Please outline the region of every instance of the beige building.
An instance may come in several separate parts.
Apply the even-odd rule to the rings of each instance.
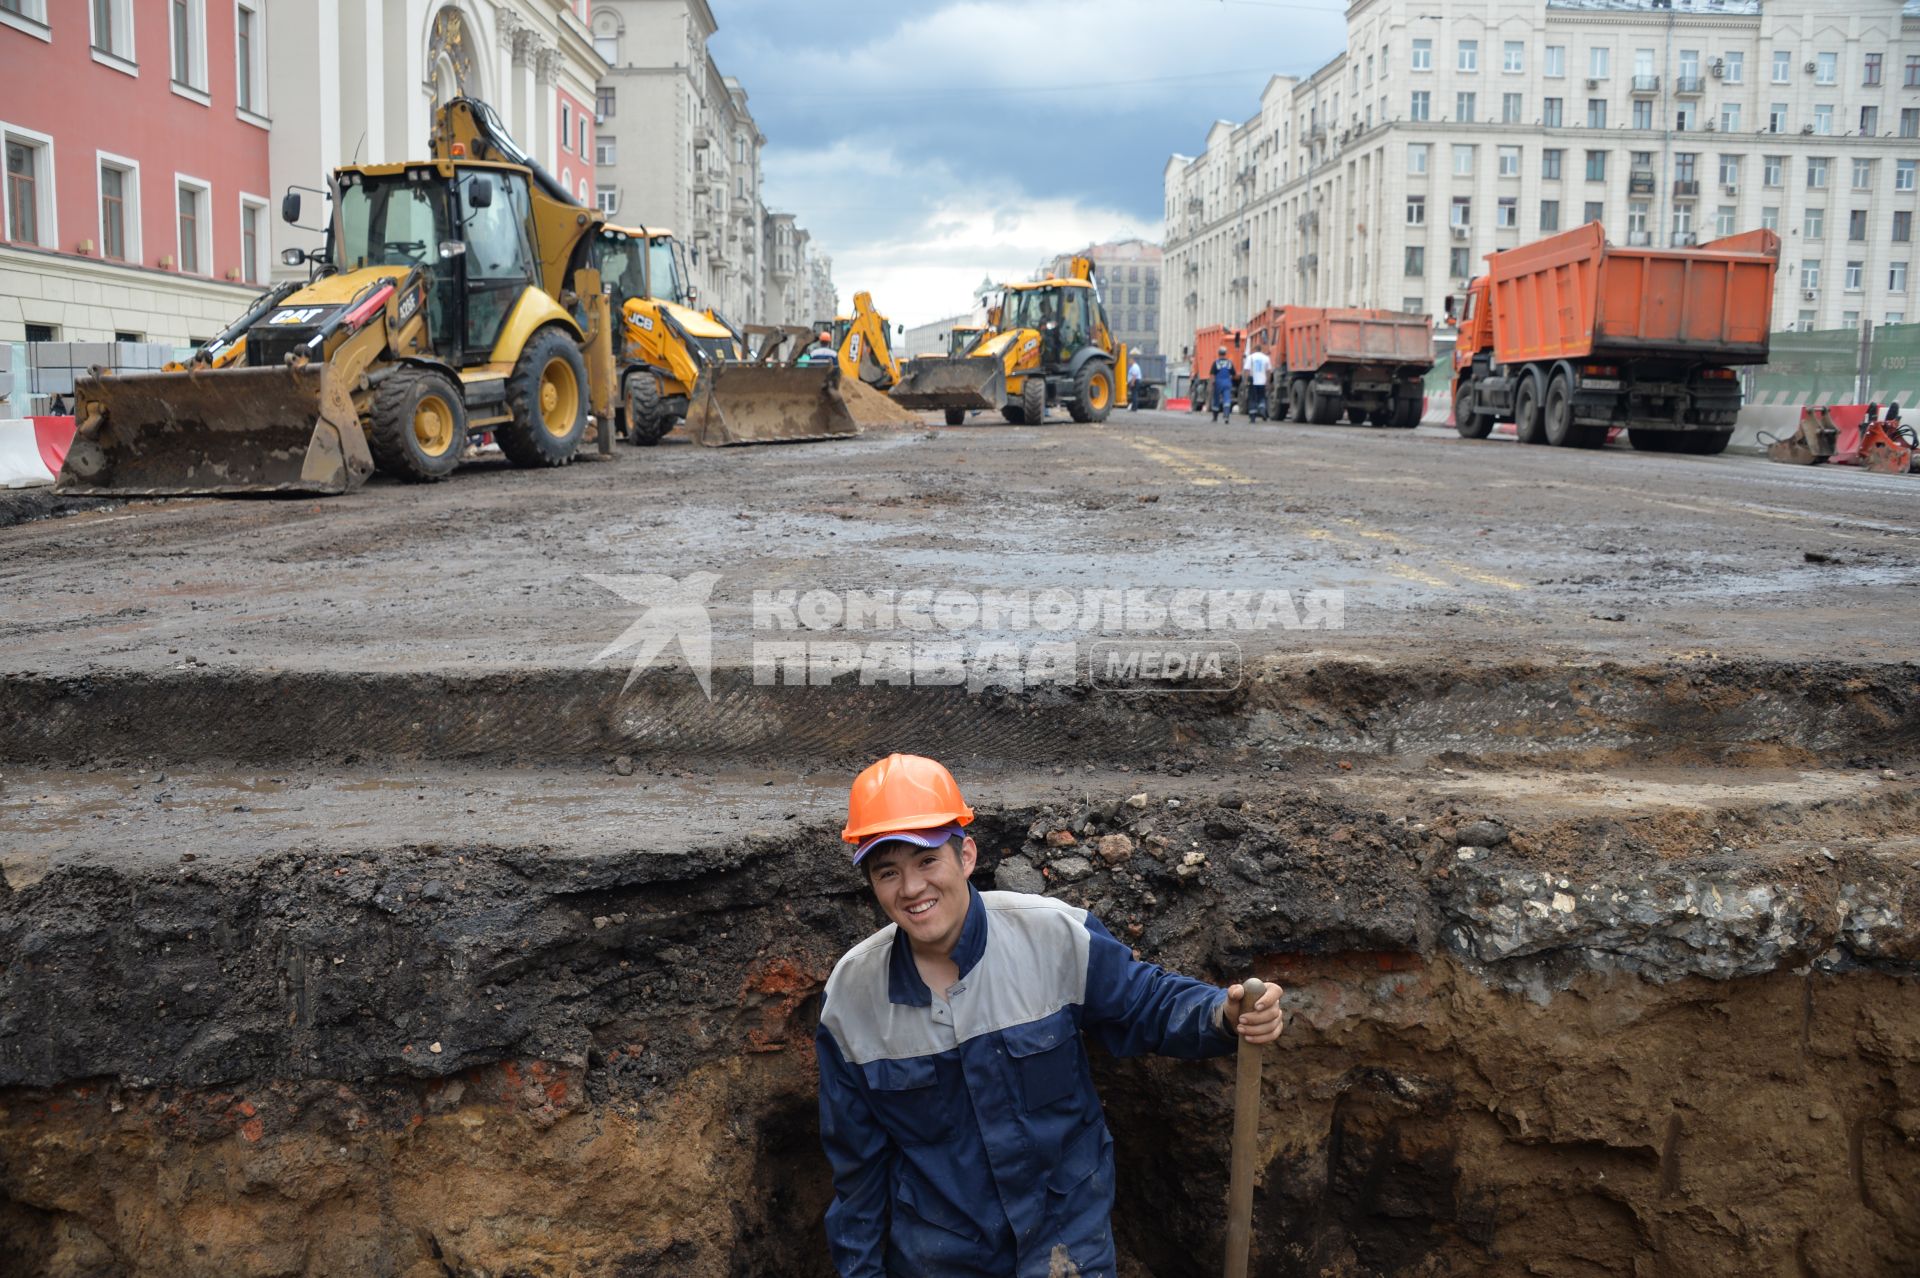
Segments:
[[[1449,0],[1358,0],[1348,8],[1348,49],[1306,78],[1274,76],[1249,120],[1213,124],[1200,156],[1173,156],[1164,170],[1168,304],[1159,309],[1163,351],[1184,352],[1198,326],[1241,323],[1269,303],[1375,306],[1438,314],[1493,252],[1598,219],[1614,242],[1678,247],[1765,225],[1784,241],[1774,313],[1775,328],[1902,322],[1920,314],[1912,263],[1920,149],[1920,4],[1894,0]]]
[[[1136,353],[1160,353],[1159,329],[1160,289],[1163,254],[1162,246],[1135,239],[1094,245],[1054,258],[1044,270],[1056,276],[1067,273],[1072,256],[1092,257],[1110,325],[1118,339]]]
[[[751,115],[745,86],[718,70],[706,47],[718,25],[706,0],[600,0],[592,6],[592,41],[608,66],[596,92],[598,198],[608,217],[622,224],[670,228],[686,244],[692,281],[704,300],[738,323],[810,323],[819,255],[791,215],[767,211],[762,200],[761,158],[766,141]]]

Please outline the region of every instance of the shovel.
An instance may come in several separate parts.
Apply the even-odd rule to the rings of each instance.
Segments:
[[[1258,1128],[1261,1074],[1264,1046],[1242,1038],[1238,1040],[1231,1155],[1225,1278],[1246,1278],[1248,1271],[1257,1132]],[[1242,1010],[1253,1008],[1267,988],[1258,978],[1248,978],[1243,984]]]

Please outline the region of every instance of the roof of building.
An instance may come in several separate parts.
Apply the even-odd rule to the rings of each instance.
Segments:
[[[1547,0],[1548,8],[1598,10],[1637,11],[1665,11],[1743,16],[1758,16],[1762,10],[1760,0]]]

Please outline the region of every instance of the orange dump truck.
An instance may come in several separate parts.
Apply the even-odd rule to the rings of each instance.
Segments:
[[[1490,255],[1488,273],[1471,283],[1454,353],[1455,421],[1461,436],[1484,439],[1497,421],[1514,421],[1521,442],[1599,448],[1611,427],[1626,427],[1634,448],[1715,455],[1727,447],[1741,403],[1741,388],[1733,366],[1766,362],[1780,240],[1772,231],[1757,230],[1688,249],[1621,248],[1608,243],[1600,223]]]
[[[1192,412],[1206,411],[1211,398],[1211,369],[1221,347],[1225,347],[1238,379],[1246,349],[1246,330],[1212,325],[1197,329],[1191,353],[1191,370],[1190,393]]]
[[[1423,379],[1433,365],[1432,324],[1429,316],[1372,309],[1288,306],[1279,317],[1280,345],[1273,351],[1275,390],[1269,396],[1269,415],[1276,421],[1290,416],[1317,424],[1332,424],[1344,414],[1350,422],[1409,428],[1418,424],[1423,407]]]

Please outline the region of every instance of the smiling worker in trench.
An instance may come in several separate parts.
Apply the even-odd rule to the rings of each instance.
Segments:
[[[1048,897],[971,888],[978,848],[964,829],[974,818],[949,770],[931,758],[894,754],[864,770],[852,785],[845,838],[890,923],[842,957],[828,981],[817,1040],[822,1141],[833,1170],[835,1194],[825,1219],[834,1261],[843,1278],[911,1275],[915,1278],[1112,1278],[1116,1267],[1110,1219],[1114,1198],[1113,1149],[1080,1034],[1091,1033],[1114,1055],[1153,1053],[1192,1059],[1233,1051],[1236,1033],[1257,1044],[1277,1040],[1283,1027],[1277,986],[1245,1010],[1238,984],[1225,990],[1142,962],[1089,913]]]

